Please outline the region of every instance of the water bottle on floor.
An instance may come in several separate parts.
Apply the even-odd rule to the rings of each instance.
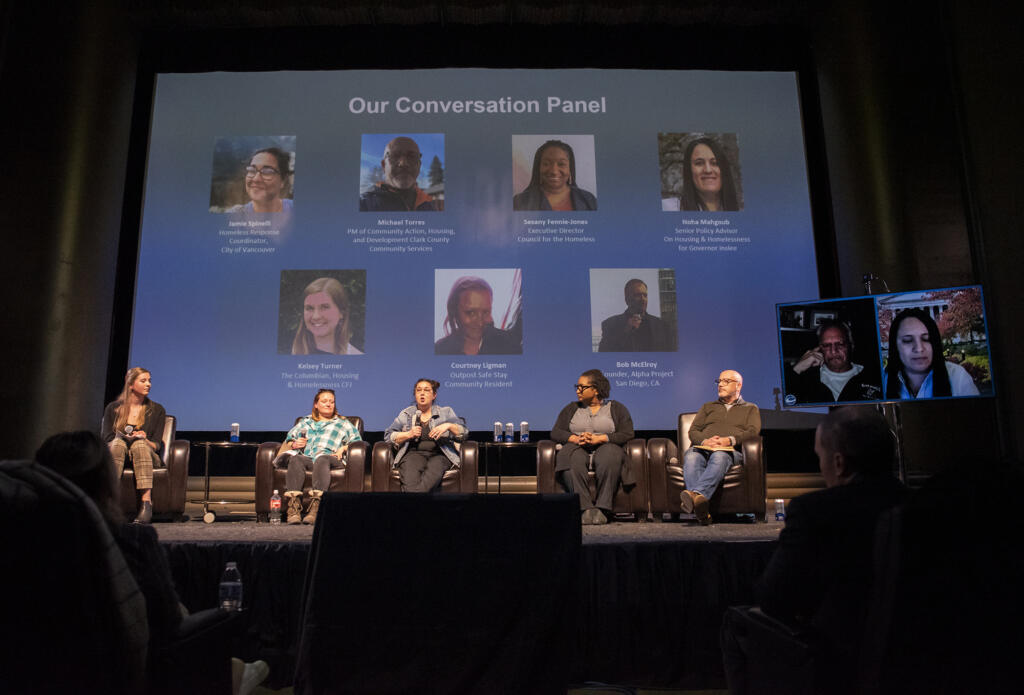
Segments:
[[[269,503],[270,513],[269,519],[271,524],[280,524],[281,520],[281,509],[282,499],[277,489],[275,489]]]
[[[241,610],[242,604],[243,589],[241,576],[235,561],[226,562],[226,566],[221,578],[219,586],[219,604],[222,609],[228,611],[236,611]]]

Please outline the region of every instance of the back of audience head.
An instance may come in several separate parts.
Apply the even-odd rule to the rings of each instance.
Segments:
[[[887,422],[876,410],[861,406],[836,408],[826,416],[818,426],[815,438],[815,449],[826,485],[830,487],[850,482],[856,475],[890,475],[895,455],[895,440]]]
[[[124,516],[118,505],[118,482],[109,449],[99,436],[90,431],[71,431],[54,435],[45,440],[36,453],[35,459],[38,463],[59,473],[77,486],[92,499],[103,516],[112,524],[124,523]]]

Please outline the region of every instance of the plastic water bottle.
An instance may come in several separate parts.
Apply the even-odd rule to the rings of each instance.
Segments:
[[[529,426],[527,421],[521,421],[519,427],[519,442],[529,442]]]
[[[236,443],[240,441],[240,424],[236,422],[231,424],[230,429],[230,441]]]
[[[275,489],[270,499],[269,507],[270,509],[270,524],[280,524],[281,520],[281,511],[282,499],[277,489]]]
[[[780,522],[785,520],[785,506],[784,499],[780,498],[775,498],[775,520]]]
[[[504,441],[507,443],[512,443],[514,440],[514,426],[512,422],[505,423],[505,436]]]
[[[235,561],[227,562],[219,584],[219,599],[220,607],[226,611],[240,611],[242,606],[243,588],[241,576]]]
[[[495,421],[493,425],[493,441],[498,443],[502,442],[502,432],[503,434],[502,423],[499,421]]]

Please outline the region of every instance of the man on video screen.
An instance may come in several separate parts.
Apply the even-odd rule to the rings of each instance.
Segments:
[[[874,375],[862,365],[851,362],[854,345],[851,329],[847,323],[827,318],[817,328],[818,345],[804,353],[794,365],[787,379],[787,397],[795,397],[797,403],[819,403],[874,400],[881,397],[881,384],[878,375]]]

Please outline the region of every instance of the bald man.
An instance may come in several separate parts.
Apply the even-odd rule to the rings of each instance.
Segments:
[[[692,444],[683,455],[683,472],[686,488],[681,493],[681,507],[684,512],[693,514],[701,525],[710,525],[709,501],[732,465],[743,462],[741,442],[760,434],[761,422],[758,406],[742,400],[741,393],[743,379],[739,372],[732,370],[722,371],[717,380],[718,400],[703,404],[687,432]]]
[[[381,163],[384,174],[384,180],[376,184],[375,188],[361,195],[359,211],[442,211],[442,205],[420,189],[416,183],[420,172],[422,156],[417,143],[409,137],[396,137],[387,144]]]

